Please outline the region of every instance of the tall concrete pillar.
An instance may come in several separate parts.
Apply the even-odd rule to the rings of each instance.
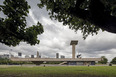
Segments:
[[[70,44],[71,46],[72,44],[72,57],[74,60],[75,56],[75,45],[77,45],[78,41],[78,40],[72,40]]]
[[[72,58],[75,58],[75,44],[73,44],[72,47]]]

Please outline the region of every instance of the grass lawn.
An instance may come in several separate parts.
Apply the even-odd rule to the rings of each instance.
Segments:
[[[116,66],[89,66],[91,67],[83,66],[45,66],[47,67],[40,66],[25,66],[27,67],[23,66],[2,66],[1,64],[0,69],[0,77],[116,77]]]

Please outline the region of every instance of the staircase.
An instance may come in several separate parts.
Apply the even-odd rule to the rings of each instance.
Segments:
[[[63,65],[67,64],[67,62],[63,62],[58,65]]]

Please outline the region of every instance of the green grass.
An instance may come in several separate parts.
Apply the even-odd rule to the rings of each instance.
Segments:
[[[89,67],[85,66],[47,66],[45,67],[39,66],[32,67],[28,66],[30,67],[18,66],[14,66],[10,67],[0,66],[0,77],[116,77],[116,66],[92,66]]]

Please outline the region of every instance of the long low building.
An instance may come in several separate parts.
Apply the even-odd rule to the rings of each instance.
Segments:
[[[11,58],[12,61],[30,61],[36,64],[40,64],[44,62],[53,62],[57,61],[64,62],[69,65],[95,65],[96,60],[97,61],[101,61],[101,58],[74,58],[76,59],[70,58],[62,58],[64,59],[58,58]]]
[[[75,57],[75,45],[79,44],[78,43],[78,40],[72,40],[70,44],[71,46],[72,44],[72,58],[65,58],[63,55],[63,58],[59,58],[59,54],[57,52],[56,57],[57,58],[40,58],[39,56],[39,52],[37,52],[37,58],[15,58],[15,57],[10,59],[13,61],[30,61],[38,65],[44,62],[53,62],[57,61],[58,63],[58,61],[63,62],[60,64],[74,65],[95,65],[96,60],[97,61],[101,61],[103,59],[99,58],[80,58],[82,57],[78,58],[80,57],[76,58]]]

